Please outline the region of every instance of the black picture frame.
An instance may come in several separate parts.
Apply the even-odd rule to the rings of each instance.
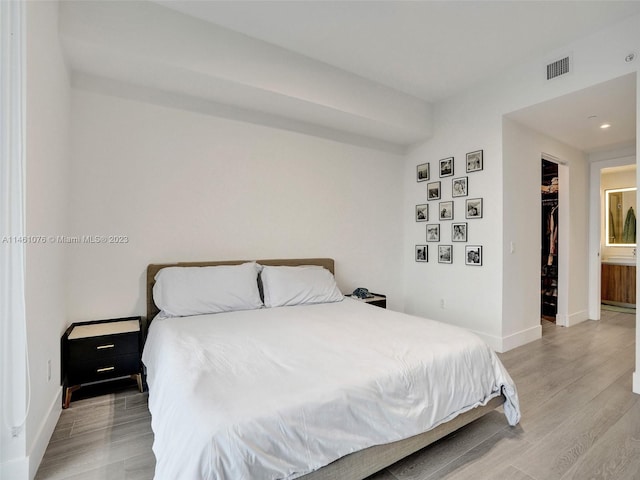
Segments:
[[[483,150],[478,150],[476,151],[470,152],[466,154],[466,172],[469,173],[483,170]]]
[[[474,198],[472,199],[467,199],[465,203],[465,219],[477,219],[483,217],[483,198]]]
[[[453,245],[438,245],[438,263],[453,264]]]
[[[453,220],[454,216],[454,201],[445,201],[439,203],[439,220],[444,221],[449,220]]]
[[[468,177],[464,177],[452,178],[452,197],[464,197],[468,196]]]
[[[418,262],[428,262],[428,245],[416,245],[415,248],[415,261]]]
[[[440,178],[452,176],[454,175],[454,157],[447,157],[439,161],[439,176]]]
[[[422,164],[417,165],[416,170],[416,178],[417,182],[429,181],[430,177],[430,164],[428,163],[424,163]]]
[[[460,223],[452,223],[452,236],[451,238],[452,242],[467,242],[468,236],[468,225],[465,221]]]
[[[482,266],[483,262],[483,247],[480,245],[465,245],[465,265],[474,266]]]
[[[427,224],[426,227],[426,241],[429,242],[439,242],[440,240],[440,224]]]
[[[441,183],[440,181],[436,181],[427,184],[427,199],[428,201],[435,200],[439,200],[441,197]]]
[[[419,204],[415,206],[415,218],[416,222],[425,222],[429,220],[429,213],[428,204]]]

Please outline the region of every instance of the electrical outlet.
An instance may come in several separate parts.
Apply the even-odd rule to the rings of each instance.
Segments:
[[[51,367],[51,359],[48,359],[47,362],[47,377],[48,381],[51,381],[52,372]]]
[[[445,308],[445,303],[444,299],[440,299],[440,308],[443,309]]]

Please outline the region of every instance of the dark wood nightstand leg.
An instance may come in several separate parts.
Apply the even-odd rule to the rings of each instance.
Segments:
[[[140,373],[132,375],[131,374],[131,378],[136,379],[139,391],[142,393],[145,390],[143,389],[142,374]]]
[[[65,390],[65,394],[62,408],[65,409],[69,408],[70,403],[72,394],[75,391],[81,388],[81,386],[79,385],[73,385],[75,386],[66,387]]]

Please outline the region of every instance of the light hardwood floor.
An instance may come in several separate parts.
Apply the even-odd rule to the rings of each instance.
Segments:
[[[543,338],[499,356],[516,382],[522,409],[522,422],[516,427],[509,427],[502,413],[497,410],[436,443],[373,476],[368,480],[420,480],[453,479],[529,480],[640,479],[640,396],[630,392],[635,354],[635,315],[603,311],[603,319],[598,322],[588,321],[570,328],[557,327],[549,322],[543,322]],[[37,475],[36,480],[55,479],[101,480],[152,479],[154,470],[154,458],[151,448],[153,437],[147,405],[147,395],[130,388],[117,393],[73,402],[70,409],[63,411]]]

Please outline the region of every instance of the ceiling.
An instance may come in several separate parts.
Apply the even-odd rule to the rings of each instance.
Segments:
[[[585,152],[592,152],[631,143],[636,139],[636,74],[629,74],[624,76],[545,102],[508,114],[509,118]],[[608,129],[599,128],[604,124],[610,124]]]
[[[96,85],[106,78],[99,88],[139,95],[139,87],[154,91],[155,97],[173,105],[196,105],[195,109],[221,111],[231,104],[245,112],[234,116],[246,119],[249,111],[260,112],[260,121],[355,143],[379,142],[373,146],[402,149],[431,136],[431,106],[491,78],[510,67],[534,59],[640,12],[640,1],[220,1],[156,0],[149,2],[61,2],[61,35],[67,58],[80,83]],[[513,114],[513,118],[588,152],[610,144],[615,135],[626,138],[635,128],[635,111],[629,116],[629,106],[635,95],[635,84],[629,80],[590,89],[555,104],[551,102]],[[593,136],[590,123],[568,121],[582,118],[587,110],[612,119],[609,138]]]
[[[475,82],[492,76],[508,67],[545,53],[640,12],[640,1],[327,1],[222,1],[158,0],[162,5],[321,61],[431,102],[442,100],[472,86]]]

